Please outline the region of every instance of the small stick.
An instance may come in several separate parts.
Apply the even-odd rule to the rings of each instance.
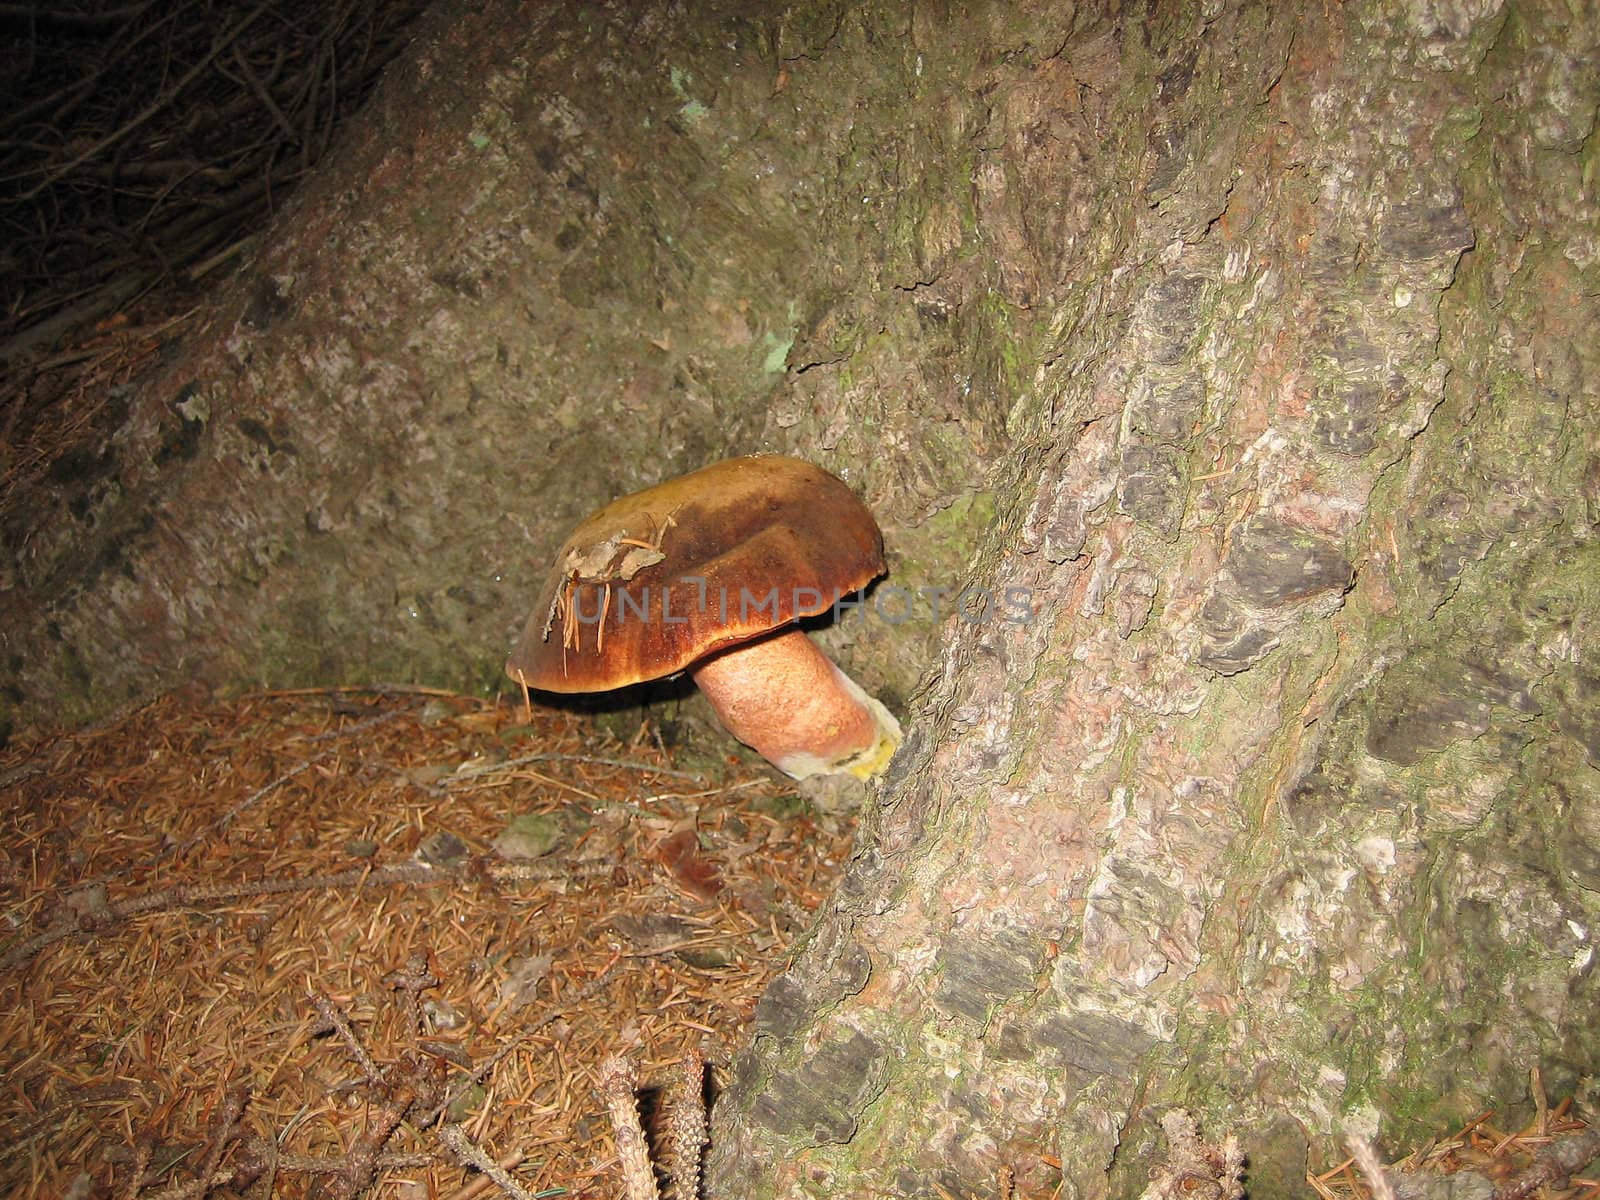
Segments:
[[[350,1150],[338,1181],[330,1191],[335,1200],[352,1200],[371,1184],[383,1147],[418,1095],[410,1085],[402,1083],[390,1095],[386,1102],[375,1111],[372,1123]]]
[[[244,31],[272,6],[263,2],[215,40],[209,52],[153,101],[115,131],[102,137],[65,162],[43,172],[42,180],[16,198],[22,202],[32,199],[74,169],[114,145],[155,116],[208,68],[213,60],[236,41]]]
[[[1492,1200],[1524,1200],[1542,1187],[1565,1181],[1600,1154],[1600,1128],[1590,1128],[1580,1134],[1557,1140],[1539,1151],[1532,1164],[1515,1179],[1506,1183],[1495,1192]]]
[[[134,1147],[131,1171],[119,1192],[118,1200],[136,1200],[153,1155],[154,1146],[150,1136],[140,1136]]]
[[[289,741],[300,741],[315,743],[344,738],[366,731],[376,726],[391,722],[412,714],[414,710],[406,709],[393,709],[388,711],[376,713],[344,726],[309,735],[297,735]],[[312,761],[320,761],[332,752],[327,752]]]
[[[277,1162],[280,1168],[286,1171],[311,1174],[336,1174],[346,1170],[346,1159],[328,1156],[296,1155],[282,1155]],[[403,1170],[434,1166],[440,1161],[437,1154],[418,1152],[385,1152],[378,1155],[374,1162],[374,1170]]]
[[[1336,1194],[1328,1188],[1322,1176],[1313,1174],[1308,1171],[1305,1177],[1308,1184],[1324,1200],[1339,1200]]]
[[[384,982],[402,993],[406,1017],[409,1043],[414,1047],[421,1030],[420,994],[424,991],[439,984],[441,980],[429,971],[427,953],[417,950],[410,955],[405,966],[390,973],[384,977]]]
[[[43,932],[13,945],[0,956],[0,973],[21,965],[49,946],[68,937],[101,932],[132,917],[163,911],[195,908],[270,895],[403,884],[431,885],[467,877],[471,859],[451,867],[406,863],[374,869],[366,866],[296,879],[269,879],[236,883],[180,885],[110,903],[87,925],[75,915],[64,915]],[[490,878],[528,879],[526,872],[504,871],[501,864],[487,864],[483,869]]]
[[[496,1184],[493,1179],[485,1175],[466,1185],[450,1196],[445,1200],[472,1200]],[[499,1160],[499,1168],[508,1171],[518,1166],[526,1159],[527,1155],[519,1151]]]
[[[214,1123],[215,1131],[198,1173],[199,1178],[203,1180],[212,1178],[218,1168],[232,1136],[234,1128],[249,1098],[249,1088],[241,1083],[228,1089]]]
[[[332,754],[331,749],[315,759],[303,760],[293,767],[255,790],[227,812],[201,829],[183,842],[174,845],[158,854],[158,859],[184,854],[210,834],[225,829],[235,817],[262,798],[312,766],[315,762]]]
[[[213,1189],[232,1183],[238,1173],[234,1169],[221,1170],[209,1177],[193,1180],[183,1184],[173,1185],[154,1194],[145,1200],[199,1200]]]
[[[345,1157],[293,1154],[273,1155],[273,1160],[279,1169],[293,1173],[320,1174],[337,1174],[345,1169],[346,1161]],[[442,1161],[439,1154],[419,1152],[385,1152],[376,1157],[375,1168],[382,1170],[403,1170],[434,1166]],[[104,1154],[105,1161],[113,1163],[133,1161],[137,1153],[137,1146],[133,1152],[123,1147],[111,1147]],[[260,1155],[262,1148],[253,1138],[249,1154]],[[141,1178],[141,1186],[146,1186],[151,1180]]]
[[[271,1200],[276,1186],[280,1164],[279,1148],[276,1139],[270,1136],[246,1138],[241,1157],[243,1170],[247,1173],[254,1172],[254,1180],[249,1182],[245,1194],[245,1200]]]
[[[481,707],[486,703],[475,697],[465,696],[449,689],[411,684],[378,682],[366,684],[334,685],[286,689],[277,689],[247,693],[240,698],[245,700],[291,698],[310,696],[324,696],[354,694],[372,694],[382,696],[420,696],[471,701]]]
[[[338,1033],[352,1056],[360,1066],[369,1083],[381,1086],[384,1077],[383,1072],[361,1044],[342,1011],[323,993],[311,992],[309,998],[326,1023]]]
[[[464,768],[456,772],[443,782],[446,788],[485,775],[503,772],[521,766],[539,762],[568,762],[617,768],[681,779],[699,784],[705,783],[704,777],[696,774],[624,759],[552,752],[539,752],[488,764]]]
[[[438,1137],[463,1166],[473,1167],[494,1183],[513,1200],[533,1200],[533,1196],[515,1180],[506,1169],[489,1157],[467,1134],[459,1123],[446,1123],[439,1128]]]
[[[196,282],[214,269],[241,253],[251,249],[261,240],[262,235],[257,233],[248,235],[240,239],[187,270],[187,277],[192,282]]]

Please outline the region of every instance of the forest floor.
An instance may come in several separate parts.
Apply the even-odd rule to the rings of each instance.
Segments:
[[[459,1163],[461,1134],[535,1196],[607,1197],[619,1194],[610,1126],[593,1083],[602,1060],[621,1053],[638,1069],[647,1119],[654,1094],[697,1052],[717,1071],[746,1032],[757,996],[834,881],[850,849],[851,822],[811,814],[772,773],[730,764],[717,779],[678,769],[647,726],[626,746],[581,715],[410,689],[260,694],[228,702],[167,698],[96,729],[10,746],[0,763],[0,1194],[21,1198],[200,1194],[199,1180],[224,1177],[223,1194],[392,1196],[407,1199],[477,1196],[494,1185]]]
[[[407,687],[266,693],[226,701],[173,695],[89,730],[19,738],[0,755],[0,1195],[35,1200],[312,1196],[444,1200],[500,1195],[606,1200],[624,1195],[612,1125],[598,1083],[607,1059],[625,1059],[660,1164],[680,1082],[708,1064],[698,1101],[713,1099],[763,989],[836,880],[851,850],[852,821],[808,809],[785,781],[736,757],[684,770],[646,721],[625,744],[587,715]],[[1550,1155],[1596,1139],[1564,1102],[1545,1102],[1535,1073],[1536,1112],[1504,1123],[1492,1113],[1417,1150],[1404,1165],[1435,1176],[1467,1170],[1499,1183],[1496,1197],[1600,1200],[1600,1182],[1550,1170]],[[1360,1200],[1372,1195],[1357,1164],[1334,1146],[1315,1147],[1305,1195]]]

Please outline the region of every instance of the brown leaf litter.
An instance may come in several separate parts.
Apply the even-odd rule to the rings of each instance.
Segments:
[[[419,1200],[500,1194],[485,1166],[533,1196],[617,1197],[616,1155],[595,1075],[610,1054],[628,1055],[647,1089],[665,1084],[696,1051],[724,1066],[764,985],[830,886],[850,847],[847,823],[798,815],[789,786],[758,768],[734,768],[715,782],[678,769],[648,736],[626,747],[571,712],[514,708],[417,689],[264,694],[225,703],[164,699],[99,730],[37,739],[0,757],[0,1194],[19,1197],[366,1196]]]
[[[1576,1115],[1570,1096],[1553,1106],[1547,1100],[1541,1073],[1536,1066],[1529,1072],[1529,1088],[1535,1111],[1507,1132],[1495,1126],[1496,1112],[1483,1113],[1446,1138],[1435,1138],[1392,1165],[1384,1165],[1368,1142],[1358,1138],[1349,1139],[1350,1156],[1323,1170],[1306,1174],[1307,1185],[1323,1200],[1455,1200],[1478,1195],[1488,1200],[1600,1200],[1600,1181],[1578,1173],[1600,1157],[1600,1129]]]
[[[32,1199],[355,1196],[461,1200],[498,1194],[595,1200],[622,1196],[623,1171],[606,1109],[627,1102],[596,1090],[607,1063],[643,1085],[652,1143],[698,1145],[697,1105],[682,1093],[702,1054],[724,1066],[765,984],[837,875],[852,836],[846,824],[797,814],[789,786],[755,769],[713,783],[677,768],[647,730],[625,747],[569,711],[512,708],[418,688],[263,694],[221,704],[167,698],[96,730],[36,739],[0,755],[0,1194]],[[1465,1172],[1497,1200],[1600,1200],[1600,1181],[1577,1174],[1600,1148],[1600,1135],[1565,1102],[1550,1106],[1533,1072],[1534,1115],[1505,1132],[1489,1113],[1385,1169],[1369,1147],[1306,1178],[1322,1200],[1441,1196]],[[1212,1194],[1237,1173],[1206,1165],[1152,1177],[1154,1194]],[[666,1155],[681,1191],[695,1169]]]

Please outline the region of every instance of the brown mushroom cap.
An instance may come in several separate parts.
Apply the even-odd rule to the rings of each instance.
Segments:
[[[843,482],[812,464],[785,456],[761,455],[727,460],[614,501],[585,519],[566,541],[506,667],[507,674],[534,689],[563,693],[604,691],[671,674],[718,650],[756,638],[797,619],[822,612],[883,573],[882,539],[872,515]]]

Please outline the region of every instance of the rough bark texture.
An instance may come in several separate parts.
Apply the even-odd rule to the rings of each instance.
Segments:
[[[729,1196],[985,1194],[1005,1161],[1044,1195],[1053,1150],[1073,1196],[1137,1193],[1158,1148],[1157,1117],[1178,1102],[1245,1141],[1254,1196],[1301,1191],[1306,1133],[1348,1125],[1403,1142],[1481,1105],[1514,1101],[1532,1064],[1566,1088],[1598,1063],[1600,998],[1591,972],[1599,890],[1600,760],[1595,707],[1600,600],[1596,161],[1597,14],[1560,5],[1363,4],[1292,9],[1214,4],[1136,10],[1114,25],[1079,10],[1069,27],[986,66],[991,112],[975,137],[971,221],[992,254],[1022,373],[982,576],[992,590],[1030,588],[1038,620],[957,627],[855,866],[795,967],[771,989],[717,1125],[711,1180]]]
[[[16,711],[76,714],[201,668],[215,678],[489,680],[564,529],[599,500],[733,451],[782,449],[841,472],[883,516],[895,585],[959,587],[966,564],[993,597],[1028,595],[1032,620],[970,610],[942,621],[847,620],[832,651],[908,717],[908,737],[847,877],[791,971],[774,984],[716,1115],[709,1189],[721,1197],[988,1194],[1002,1163],[1045,1195],[1058,1156],[1071,1197],[1138,1194],[1173,1104],[1244,1140],[1253,1196],[1298,1191],[1307,1133],[1344,1126],[1402,1141],[1483,1104],[1513,1101],[1536,1062],[1555,1093],[1600,1063],[1592,930],[1600,919],[1600,320],[1600,218],[1595,189],[1600,17],[1591,6],[1480,0],[1059,6],[1039,1],[954,12],[936,5],[502,8],[452,24],[383,95],[337,179],[297,200],[289,223],[196,343],[128,403],[124,423],[57,477],[59,510],[6,535],[22,551],[8,640]]]

